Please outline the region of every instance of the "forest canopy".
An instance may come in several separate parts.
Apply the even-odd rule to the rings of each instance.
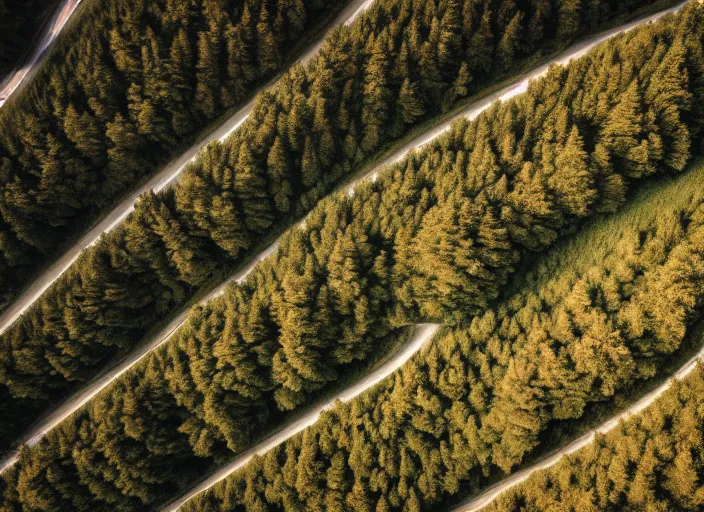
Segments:
[[[5,307],[36,269],[52,258],[65,240],[77,235],[115,200],[176,156],[219,116],[246,98],[257,85],[276,73],[291,56],[296,44],[324,17],[346,4],[346,0],[118,0],[94,3],[82,9],[80,23],[63,35],[52,57],[28,88],[0,111],[0,308]],[[352,166],[418,121],[476,91],[499,73],[508,73],[525,57],[535,57],[547,47],[571,41],[616,17],[653,4],[651,0],[437,0],[375,0],[372,15],[329,38],[327,49],[311,70],[295,69],[279,92],[259,104],[255,122],[260,128],[255,146],[243,155],[237,138],[213,168],[207,165],[193,179],[204,180],[215,190],[198,194],[213,215],[202,220],[196,229],[211,231],[219,216],[232,217],[235,210],[242,219],[225,223],[220,231],[231,231],[225,250],[231,251],[291,208],[296,201],[307,206]],[[221,195],[218,169],[235,169],[238,176]]]
[[[579,510],[585,512],[615,512],[626,510],[672,511],[677,510],[701,510],[704,506],[704,482],[702,478],[702,463],[704,455],[704,373],[700,363],[691,375],[675,385],[643,412],[619,425],[615,430],[597,438],[593,443],[558,463],[555,468],[537,473],[526,482],[502,495],[485,510],[489,512],[541,512],[547,510]]]
[[[53,53],[25,89],[10,99],[0,111],[0,309],[5,307],[41,264],[47,263],[67,240],[78,235],[122,195],[194,143],[204,129],[227,110],[242,103],[259,86],[282,69],[298,47],[298,43],[314,32],[319,24],[346,4],[347,0],[112,0],[108,2],[86,0],[70,25],[66,27],[52,48]],[[39,1],[19,3],[24,11]]]
[[[694,98],[703,85],[702,13],[692,8],[664,22],[639,28],[533,83],[526,94],[490,109],[473,121],[457,123],[449,133],[349,196],[326,198],[307,218],[305,228],[289,231],[275,257],[261,265],[243,285],[229,287],[223,297],[192,312],[186,327],[34,447],[23,451],[19,464],[5,474],[5,509],[30,508],[93,510],[154,506],[247,447],[268,427],[321,392],[353,361],[366,358],[381,337],[421,320],[436,319],[456,327],[443,341],[373,392],[331,413],[316,428],[324,429],[324,444],[313,434],[305,454],[296,450],[301,437],[288,442],[245,478],[208,497],[213,503],[304,503],[348,503],[362,511],[376,502],[435,503],[465,485],[480,485],[485,470],[510,470],[532,448],[549,421],[581,415],[587,403],[605,399],[633,380],[652,377],[657,360],[676,351],[697,315],[701,289],[691,285],[701,273],[701,172],[687,175],[682,190],[644,211],[673,213],[624,234],[620,252],[574,275],[568,266],[563,279],[581,281],[575,288],[563,282],[534,309],[535,289],[514,300],[515,317],[503,309],[500,293],[519,264],[598,214],[616,211],[637,181],[682,172],[697,146],[704,118]],[[610,334],[619,314],[632,326],[620,336]],[[536,349],[551,371],[544,375],[536,370]],[[653,288],[671,294],[673,301],[657,302]],[[301,479],[291,484],[291,465],[304,468]],[[259,470],[276,481],[274,492],[268,492]],[[529,430],[513,429],[524,413]],[[516,402],[508,390],[526,391]],[[537,323],[536,337],[522,335]],[[438,482],[437,473],[455,476]],[[619,370],[611,376],[611,361]]]
[[[704,192],[704,164],[690,174],[640,195],[617,217],[595,224],[550,255],[495,306],[439,338],[383,383],[355,399],[324,414],[316,424],[268,452],[185,505],[184,511],[251,510],[409,511],[436,510],[479,491],[512,470],[546,441],[561,421],[583,418],[592,404],[612,399],[616,392],[627,391],[637,381],[657,378],[664,363],[681,348],[696,325],[702,333],[701,309],[704,304]],[[501,501],[493,510],[525,511],[574,510],[621,510],[624,503],[633,505],[625,510],[696,510],[703,501],[699,485],[687,453],[679,454],[676,467],[666,469],[675,455],[667,435],[687,438],[695,450],[701,451],[701,426],[694,427],[693,407],[682,412],[662,434],[649,437],[637,431],[611,459],[613,444],[595,443],[601,450],[572,469],[564,463],[558,475],[537,479]],[[665,507],[664,503],[689,503],[691,508]],[[677,411],[677,402],[665,408]]]
[[[8,411],[0,425],[1,437],[8,444],[47,406],[96,373],[114,355],[139,343],[155,321],[187,303],[212,276],[244,262],[259,241],[282,229],[281,220],[306,212],[339,181],[359,169],[367,159],[426,119],[487,86],[510,70],[494,61],[481,66],[479,60],[492,44],[496,54],[509,33],[522,43],[510,62],[519,66],[532,52],[550,52],[561,39],[546,20],[559,20],[561,9],[545,9],[543,1],[507,2],[473,2],[417,0],[379,0],[351,26],[337,30],[327,39],[318,58],[305,67],[296,66],[274,87],[260,95],[249,120],[227,141],[213,144],[186,170],[172,191],[143,196],[132,216],[85,253],[0,339],[0,407]],[[602,9],[585,9],[580,16],[584,23],[569,39],[583,32],[595,30],[609,15],[629,12],[648,3],[641,1],[601,3]],[[525,144],[536,144],[529,132]],[[455,165],[480,165],[476,160]],[[678,148],[686,160],[687,147]],[[582,144],[578,135],[573,145]]]

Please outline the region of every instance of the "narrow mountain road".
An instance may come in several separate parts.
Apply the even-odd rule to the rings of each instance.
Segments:
[[[105,369],[91,380],[84,388],[71,396],[57,407],[42,417],[26,432],[18,443],[32,447],[39,443],[44,436],[63,421],[87,403],[101,391],[107,387],[155,349],[170,339],[174,332],[184,324],[191,309],[187,308],[174,318],[162,329],[145,343],[132,351],[121,359]],[[229,284],[242,282],[256,267],[259,263],[275,252],[279,244],[277,240],[253,259],[247,266],[212,291],[198,303],[203,305],[221,295]],[[16,463],[19,457],[19,451],[14,451],[0,461],[0,474]]]
[[[564,65],[572,59],[580,57],[596,45],[616,35],[641,24],[651,22],[666,14],[676,11],[688,2],[684,2],[677,6],[597,35],[574,45],[547,64],[519,78],[515,83],[468,106],[456,115],[407,143],[375,166],[348,187],[349,194],[353,193],[356,185],[368,179],[375,179],[380,169],[402,160],[410,152],[418,149],[432,141],[447,131],[453,122],[462,118],[473,119],[488,108],[496,101],[504,101],[526,90],[529,81],[543,75],[551,64]],[[156,348],[167,341],[176,330],[184,324],[191,308],[189,308],[183,311],[156,335],[134,350],[118,362],[106,369],[83,388],[37,422],[17,443],[32,446],[39,442],[53,428],[77,410]],[[254,258],[247,267],[232,276],[201,300],[201,305],[222,294],[229,284],[242,281],[256,268],[257,264],[275,252],[280,242],[280,236],[276,241]],[[369,6],[373,0],[356,1],[345,10],[349,15],[349,21]],[[17,451],[10,454],[0,462],[0,474],[17,461],[19,455]],[[226,131],[223,127],[221,138],[237,127],[234,122]],[[299,223],[299,227],[305,225],[305,219]]]
[[[548,454],[534,464],[519,471],[501,481],[479,494],[464,501],[452,509],[452,512],[476,512],[487,506],[500,495],[510,489],[524,482],[536,472],[550,468],[556,465],[563,457],[574,453],[593,442],[597,434],[602,435],[607,433],[615,428],[623,421],[644,411],[666,392],[670,389],[673,383],[684,379],[691,374],[704,357],[704,345],[700,351],[687,361],[678,371],[659,386],[645,395],[627,409],[562,448]],[[699,342],[704,340],[700,329],[697,338]]]
[[[82,252],[97,242],[101,235],[109,232],[121,223],[134,209],[139,197],[146,192],[151,190],[157,193],[171,186],[190,162],[194,160],[200,151],[213,141],[222,141],[239,128],[248,117],[255,103],[256,94],[252,100],[234,114],[215,130],[203,139],[196,143],[180,156],[132,193],[96,224],[56,261],[41,274],[37,279],[24,289],[14,302],[0,316],[0,334],[6,331],[79,257]],[[304,64],[317,55],[327,34],[342,24],[349,25],[362,13],[372,5],[374,0],[352,0],[334,20],[325,34],[305,49],[297,63]],[[278,79],[274,79],[268,84],[258,89],[257,93],[275,83]],[[77,3],[81,0],[66,0],[71,4]]]
[[[254,447],[233,459],[230,463],[216,471],[194,487],[185,495],[165,507],[163,511],[175,511],[196,495],[208,489],[248,463],[256,455],[263,455],[268,451],[312,425],[318,420],[322,412],[332,407],[337,401],[348,402],[380,382],[397,370],[434,337],[440,327],[436,324],[421,324],[414,327],[413,333],[409,339],[393,356],[364,378],[332,397],[316,404],[299,414]]]
[[[56,12],[42,28],[43,31],[30,53],[28,59],[21,68],[15,70],[0,83],[0,107],[2,107],[6,101],[11,95],[19,90],[21,85],[30,81],[31,77],[33,76],[47,54],[49,49],[65,26],[67,22],[82,0],[64,0],[58,8]]]

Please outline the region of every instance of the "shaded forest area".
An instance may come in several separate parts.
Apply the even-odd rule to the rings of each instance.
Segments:
[[[21,58],[30,48],[32,42],[39,32],[43,22],[53,14],[53,10],[60,4],[62,0],[0,0],[0,82],[18,65]]]
[[[538,473],[525,483],[501,496],[487,508],[487,512],[541,512],[547,510],[579,510],[585,512],[649,511],[664,512],[679,510],[701,510],[704,506],[704,490],[702,476],[704,457],[704,372],[700,365],[691,375],[668,391],[645,411],[627,420],[613,431],[596,439],[593,443],[568,458],[563,459],[555,468]]]
[[[319,58],[306,68],[295,66],[274,88],[261,94],[249,120],[224,144],[212,144],[196,162],[186,170],[174,189],[162,194],[144,196],[134,214],[85,254],[19,321],[0,337],[0,409],[7,411],[0,429],[8,444],[42,409],[101,368],[116,352],[138,343],[155,321],[187,302],[214,272],[242,261],[257,242],[277,229],[277,220],[306,212],[341,179],[358,169],[366,158],[428,117],[482,88],[523,55],[553,47],[557,36],[548,20],[566,22],[565,8],[545,10],[543,0],[462,2],[455,0],[379,0],[355,25],[337,31],[326,41]],[[581,10],[581,25],[589,27],[619,10],[600,2],[601,8]],[[510,59],[483,61],[487,55],[500,55],[503,42],[510,39],[515,50]],[[559,40],[574,38],[579,32],[561,28]],[[619,8],[635,8],[647,2],[635,2]]]
[[[508,473],[549,436],[549,428],[558,421],[582,417],[588,404],[607,400],[637,380],[653,378],[666,360],[679,348],[700,314],[704,299],[704,165],[691,174],[638,200],[624,213],[607,223],[587,228],[581,236],[532,272],[521,290],[472,320],[468,327],[457,328],[438,339],[377,388],[324,414],[315,425],[257,459],[184,506],[191,511],[235,510],[401,511],[441,510],[450,497],[470,495],[486,487],[494,476]],[[633,466],[623,461],[600,475],[612,475],[621,470],[633,476]],[[637,469],[634,479],[650,478],[651,464]]]
[[[116,0],[108,2],[94,2],[81,8],[80,21],[65,30],[52,56],[25,90],[6,104],[0,113],[0,308],[5,307],[41,264],[54,255],[61,244],[87,227],[107,206],[181,152],[197,135],[223,112],[246,99],[254,89],[279,71],[298,41],[325,16],[342,8],[347,0]]]
[[[224,296],[195,311],[177,335],[32,448],[24,450],[19,463],[5,475],[4,511],[31,508],[91,510],[153,506],[249,446],[263,430],[317,394],[354,360],[365,358],[385,332],[429,318],[461,326],[440,345],[464,345],[487,320],[471,319],[491,308],[510,275],[524,256],[544,249],[597,213],[612,212],[622,205],[633,182],[683,171],[701,134],[702,106],[693,101],[703,85],[702,12],[692,8],[668,21],[635,30],[565,68],[554,68],[525,94],[489,110],[472,122],[461,122],[436,142],[353,195],[325,199],[308,217],[305,228],[289,231],[275,257],[263,263],[243,286],[230,286]],[[344,407],[329,416],[344,425],[327,437],[341,456],[315,460],[315,464],[343,464],[339,491],[330,500],[349,499],[363,510],[382,484],[427,502],[439,499],[443,492],[432,479],[450,445],[420,451],[433,440],[456,439],[459,463],[445,469],[459,482],[475,478],[483,468],[509,468],[533,447],[542,422],[525,439],[514,434],[506,420],[516,402],[503,399],[500,390],[515,375],[500,364],[534,362],[533,346],[509,329],[501,353],[481,354],[493,332],[489,324],[475,351],[446,353],[436,349],[437,365],[394,379],[377,390],[387,421],[371,416],[370,434],[383,426],[393,448],[386,455],[406,453],[417,473],[404,480],[391,473],[371,485],[368,451],[384,447],[381,436],[372,440],[346,420]],[[593,326],[593,335],[585,337],[567,322],[560,337],[540,345],[546,356],[555,348],[554,371],[567,374],[551,381],[558,388],[545,404],[554,405],[562,388],[575,396],[568,406],[550,411],[528,387],[526,399],[536,398],[535,418],[579,415],[587,402],[601,399],[636,378],[649,376],[650,362],[676,349],[694,315],[690,303],[701,299],[685,285],[672,302],[660,306],[645,290],[691,283],[699,265],[690,248],[701,243],[699,174],[679,207],[658,226],[623,238],[649,255],[629,262],[658,268],[658,273],[623,273],[624,294],[611,294],[608,309],[590,311],[590,281],[571,299],[557,296],[555,310],[573,299],[581,330]],[[453,416],[471,436],[470,412],[478,418],[493,412],[491,438],[481,445],[443,429]],[[631,312],[634,330],[600,348],[598,329],[613,327],[605,313],[612,307]],[[317,504],[326,471],[309,470],[311,495],[284,493]],[[563,348],[574,340],[586,357],[596,351],[573,375],[572,360],[581,356]],[[601,359],[613,356],[624,368],[609,382]],[[496,389],[496,410],[489,394],[480,408],[483,380]],[[467,370],[475,362],[478,370],[465,374],[450,365],[452,353]],[[594,272],[605,288],[616,286],[607,272]],[[268,499],[256,485],[245,499]],[[418,390],[419,378],[440,381]],[[392,437],[410,424],[409,438]],[[349,459],[352,438],[361,450]],[[528,345],[514,358],[508,348]],[[663,334],[659,318],[673,322]],[[349,410],[355,411],[366,402],[355,401]],[[417,411],[412,424],[405,414]]]

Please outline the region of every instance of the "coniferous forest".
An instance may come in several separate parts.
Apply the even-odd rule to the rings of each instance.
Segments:
[[[379,0],[358,22],[331,35],[322,48],[320,57],[305,68],[297,66],[285,74],[275,88],[261,94],[249,119],[224,143],[210,145],[170,191],[144,196],[133,214],[119,227],[86,252],[18,322],[0,336],[0,408],[8,413],[0,429],[7,445],[50,404],[95,374],[114,354],[137,344],[158,319],[186,303],[214,273],[245,260],[257,241],[281,228],[281,220],[306,212],[337,183],[361,167],[366,159],[425,119],[476,92],[528,56],[574,38],[584,30],[594,30],[611,15],[642,6],[644,2],[580,11],[581,29],[567,30],[564,9],[541,10],[539,1],[527,2],[522,11],[516,2],[489,3]],[[491,54],[501,54],[506,39],[513,39],[511,58],[480,63],[488,44],[496,45]],[[564,23],[557,32],[548,20]],[[276,333],[276,321],[266,333]]]
[[[5,79],[7,74],[20,64],[20,59],[28,50],[33,40],[38,34],[42,23],[48,19],[59,4],[61,0],[0,0],[0,82]]]
[[[214,119],[246,98],[255,87],[282,68],[292,45],[320,18],[346,4],[346,0],[327,2],[320,0],[116,0],[107,5],[94,1],[72,33],[62,35],[60,46],[26,93],[0,111],[0,308],[7,304],[41,265],[52,258],[65,240],[76,235],[127,190],[179,154]],[[521,58],[531,57],[547,47],[572,41],[615,17],[652,3],[648,0],[560,0],[502,0],[471,2],[456,0],[376,0],[367,20],[330,38],[322,57],[308,70],[293,68],[277,93],[262,96],[256,113],[258,138],[243,156],[238,146],[253,133],[235,137],[224,155],[215,156],[215,168],[251,168],[253,176],[229,185],[231,198],[212,204],[222,183],[209,165],[202,165],[205,175],[192,178],[214,188],[199,195],[211,214],[194,228],[200,233],[224,215],[228,220],[219,230],[232,233],[216,244],[232,252],[251,231],[261,230],[274,217],[290,210],[292,201],[310,203],[348,168],[421,120],[484,86],[493,77],[511,70]],[[235,199],[241,220],[229,220]]]
[[[451,329],[385,383],[352,402],[325,414],[315,426],[291,439],[189,503],[185,510],[435,510],[456,495],[467,495],[488,485],[490,476],[509,472],[550,436],[549,431],[555,423],[587,415],[589,404],[604,401],[637,381],[655,377],[661,365],[680,348],[692,326],[699,324],[704,297],[704,193],[704,167],[700,166],[674,182],[635,199],[633,206],[615,218],[586,228],[582,236],[553,253],[528,274],[519,292],[509,295],[465,326]],[[659,488],[649,480],[654,463],[643,461],[640,475],[626,466],[632,453],[624,446],[622,458],[602,474],[609,480],[598,483],[599,505],[606,498],[622,504],[622,490],[634,493],[632,511],[651,500]],[[545,504],[555,490],[545,483],[543,488],[527,484],[528,494]],[[522,510],[520,493],[499,510]],[[598,468],[578,476],[587,487]],[[690,474],[680,492],[696,487]],[[692,444],[702,442],[697,426]],[[566,470],[568,475],[579,474],[578,468]],[[678,478],[684,468],[672,468]],[[693,421],[686,411],[682,421]],[[574,505],[571,495],[564,505]],[[697,504],[702,498],[688,495]]]
[[[484,511],[695,511],[704,509],[704,444],[701,425],[704,372],[690,357],[704,347],[704,5],[694,0],[656,21],[639,24],[515,89],[480,113],[441,132],[436,125],[552,59],[556,53],[605,29],[678,4],[672,0],[374,0],[349,24],[330,26],[350,0],[87,0],[23,89],[0,108],[0,311],[110,207],[254,97],[252,113],[225,138],[208,145],[167,190],[145,194],[115,229],[106,231],[0,335],[0,456],[0,512],[158,510],[240,456],[267,448],[185,503],[181,510],[384,512],[456,511],[498,482],[503,490]],[[37,33],[52,2],[0,0],[0,72]],[[545,470],[537,463],[549,453],[563,453],[580,433],[627,415],[628,419]],[[420,133],[434,138],[366,179],[347,185]],[[154,334],[179,314],[187,319],[123,373],[114,366],[158,338]],[[437,334],[406,358],[417,325],[438,324]],[[307,419],[309,406],[333,398],[341,399],[293,432],[286,425]],[[52,417],[64,400],[77,406],[36,435],[26,432]],[[373,385],[366,381],[380,364],[395,363],[389,376]],[[75,396],[106,374],[109,378],[85,403]],[[305,65],[290,63],[320,39],[319,52]],[[637,396],[653,388],[654,401],[636,409]],[[200,303],[198,298],[225,282],[224,292]],[[239,281],[225,280],[250,264],[252,271]],[[521,469],[529,472],[527,481],[506,480]],[[352,396],[344,390],[351,382],[362,389]],[[664,385],[676,370],[683,381]]]
[[[193,143],[207,126],[229,109],[242,104],[256,88],[283,68],[297,42],[309,36],[320,20],[341,9],[347,0],[201,0],[116,0],[108,3],[87,0],[79,22],[62,34],[48,63],[42,67],[25,94],[13,99],[0,111],[0,307],[5,307],[41,263],[54,256],[67,237],[78,235],[114,201]]]
[[[189,504],[195,510],[432,510],[458,495],[481,489],[496,472],[509,472],[537,447],[557,421],[580,418],[591,404],[606,400],[635,382],[657,378],[662,361],[677,352],[698,320],[702,296],[702,170],[686,168],[701,153],[702,107],[697,100],[704,85],[704,12],[692,5],[676,16],[628,32],[564,68],[554,67],[520,96],[492,108],[474,120],[460,122],[435,142],[348,194],[335,194],[314,206],[303,227],[288,231],[274,257],[261,264],[244,284],[230,286],[222,297],[193,310],[185,327],[35,446],[23,450],[19,462],[4,474],[3,507],[7,510],[140,510],[161,504],[212,469],[252,446],[257,437],[335,383],[354,362],[367,359],[383,340],[420,321],[445,323],[447,331],[392,377],[359,398],[324,415],[324,419]],[[252,146],[280,138],[281,116],[272,116],[271,130],[238,146],[235,173],[220,165],[217,176],[235,181],[241,169],[252,179],[259,168]],[[10,418],[35,391],[67,379],[37,365],[37,372],[15,372],[18,387],[25,378],[26,399],[7,396],[4,416]],[[11,361],[63,362],[69,376],[91,353],[87,350],[74,359],[15,357]],[[310,157],[313,130],[292,138]],[[202,159],[215,166],[213,154],[234,155],[227,143]],[[126,237],[124,244],[147,245],[148,237]],[[575,236],[575,231],[598,214],[601,218]],[[90,310],[109,319],[114,307]],[[649,188],[633,197],[632,191],[646,181]],[[267,202],[254,200],[241,206],[260,207]],[[107,268],[95,266],[96,283]],[[181,184],[170,197],[178,201]],[[183,254],[205,254],[194,248]]]
[[[548,472],[539,473],[526,483],[502,496],[485,510],[493,512],[503,511],[536,512],[554,509],[561,510],[578,509],[587,512],[631,510],[700,510],[704,505],[704,493],[701,475],[703,422],[704,373],[699,366],[693,374],[680,383],[642,413],[596,441]]]

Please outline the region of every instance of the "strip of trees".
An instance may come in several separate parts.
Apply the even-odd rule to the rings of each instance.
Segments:
[[[30,47],[32,42],[39,34],[42,23],[52,14],[54,9],[60,4],[60,0],[0,0],[0,82],[19,64],[20,59]]]
[[[24,450],[19,463],[5,475],[4,509],[33,508],[91,510],[153,506],[250,445],[262,431],[316,396],[353,362],[366,358],[380,340],[402,327],[430,319],[458,325],[489,309],[518,263],[528,254],[542,250],[598,212],[611,212],[621,205],[634,181],[683,170],[701,133],[702,111],[693,98],[703,83],[702,14],[694,8],[669,21],[636,30],[564,69],[554,68],[520,97],[491,109],[472,122],[460,122],[430,147],[393,168],[387,175],[358,189],[353,197],[339,196],[326,199],[308,217],[305,229],[289,232],[275,257],[261,265],[244,285],[229,287],[223,297],[192,312],[188,322],[175,336],[31,449]],[[471,436],[470,414],[490,414],[494,388],[504,408],[517,405],[502,390],[503,374],[520,378],[531,374],[501,369],[526,336],[498,343],[490,320],[497,310],[454,332],[432,352],[438,364],[400,375],[374,396],[383,397],[383,407],[364,417],[385,433],[372,438],[344,419],[347,410],[358,411],[366,402],[358,401],[327,418],[343,418],[329,440],[342,455],[318,461],[341,466],[339,491],[372,500],[382,480],[370,484],[367,453],[383,447],[383,436],[401,444],[442,439],[452,415]],[[646,290],[672,284],[649,276],[642,286],[638,278],[624,281],[624,295],[613,298],[614,307],[633,303],[634,331],[612,340],[574,375],[567,373],[576,355],[561,347],[577,337],[586,356],[601,345],[566,324],[564,337],[539,345],[547,357],[554,347],[555,371],[593,388],[554,414],[578,414],[586,403],[639,376],[647,376],[648,361],[676,349],[685,328],[661,335],[650,318],[659,310]],[[477,459],[509,469],[536,440],[527,435],[525,444],[510,445],[510,422],[502,421],[503,407],[492,414],[497,458],[494,463],[490,441],[475,447],[475,438],[454,456],[449,444],[428,453],[390,445],[389,465],[406,451],[408,468],[440,468],[444,449],[456,463],[457,483],[482,474]],[[620,342],[646,363],[627,365],[615,381],[601,374],[601,359],[623,351]],[[442,494],[431,480],[411,472],[402,484],[420,500],[431,501]],[[659,266],[687,270],[687,243],[671,237],[673,248],[664,251]],[[661,317],[688,323],[692,316],[686,302],[673,300]],[[657,252],[659,229],[627,239]],[[471,342],[474,331],[489,333],[473,348],[446,353],[441,346]],[[694,236],[696,223],[672,214],[674,232]],[[614,326],[595,313],[579,320],[580,329]],[[326,471],[310,470],[312,497],[326,484]],[[554,378],[556,393],[551,406],[570,381]],[[410,423],[420,432],[415,441],[402,435]],[[597,306],[586,281],[586,296],[575,295],[574,302],[593,300]],[[361,450],[349,459],[352,438]],[[550,407],[531,409],[538,419]],[[424,480],[436,491],[421,494]],[[488,342],[498,350],[482,357]],[[302,464],[292,454],[287,464]],[[256,500],[267,499],[256,487]],[[468,372],[475,358],[479,369]],[[524,358],[535,364],[534,352]],[[683,206],[681,215],[695,210]]]
[[[555,468],[537,474],[524,483],[501,496],[487,508],[487,512],[509,511],[516,512],[541,512],[547,510],[578,510],[586,512],[613,512],[625,510],[680,511],[695,511],[704,509],[704,477],[702,470],[704,450],[704,372],[700,365],[691,376],[676,385],[641,414],[622,423],[616,430],[597,438],[592,444],[560,462]]]
[[[649,2],[599,2],[600,9],[585,8],[579,11],[581,30],[569,31],[564,27],[566,7],[541,0],[512,1],[406,0],[380,0],[351,27],[337,30],[326,42],[319,57],[307,67],[295,66],[274,88],[260,95],[250,119],[224,144],[213,144],[184,174],[174,189],[162,194],[144,196],[131,216],[84,255],[16,324],[0,337],[0,405],[7,412],[0,423],[1,439],[8,443],[47,406],[96,373],[116,353],[138,343],[157,319],[182,306],[215,272],[242,262],[258,241],[281,227],[276,222],[307,211],[341,179],[359,168],[364,160],[420,122],[484,87],[535,52],[545,52],[621,12],[630,12]],[[125,158],[151,157],[142,151],[123,153]],[[504,56],[509,39],[514,51]],[[191,108],[202,102],[186,102]]]
[[[700,317],[704,300],[704,167],[697,168],[694,175],[645,197],[624,215],[590,230],[533,272],[517,293],[509,296],[471,322],[444,335],[377,388],[324,414],[314,426],[255,460],[185,506],[190,511],[243,510],[417,511],[441,509],[448,501],[480,491],[495,477],[506,475],[550,436],[550,426],[588,414],[590,404],[611,399],[616,392],[626,391],[634,382],[652,378],[679,347]],[[612,508],[624,505],[618,498],[631,489],[633,510],[678,510],[637,506],[655,499],[657,468],[667,468],[667,459],[654,466],[659,446],[656,439],[648,439],[655,453],[623,449],[622,458],[599,460],[610,468],[599,474],[599,466],[579,476],[585,494],[566,494],[563,505],[592,497],[612,500]],[[681,459],[671,476],[686,476],[678,495],[701,504],[702,495],[691,495],[693,466],[683,473],[687,459]],[[544,487],[528,486],[531,497],[560,496],[548,479]],[[503,510],[522,510],[520,494],[504,502]],[[700,427],[680,433],[701,442]],[[553,510],[540,499],[531,510]],[[685,411],[685,429],[693,424]],[[596,469],[599,483],[590,478]],[[584,510],[606,510],[594,505]]]
[[[3,107],[0,117],[0,308],[5,307],[41,264],[55,256],[58,248],[70,237],[80,234],[108,205],[194,142],[200,132],[222,113],[245,100],[254,88],[279,71],[297,44],[324,17],[342,8],[348,0],[118,0],[107,3],[94,1],[83,7],[78,21],[62,33],[53,54],[28,88]],[[28,15],[36,15],[22,2],[18,2]]]

